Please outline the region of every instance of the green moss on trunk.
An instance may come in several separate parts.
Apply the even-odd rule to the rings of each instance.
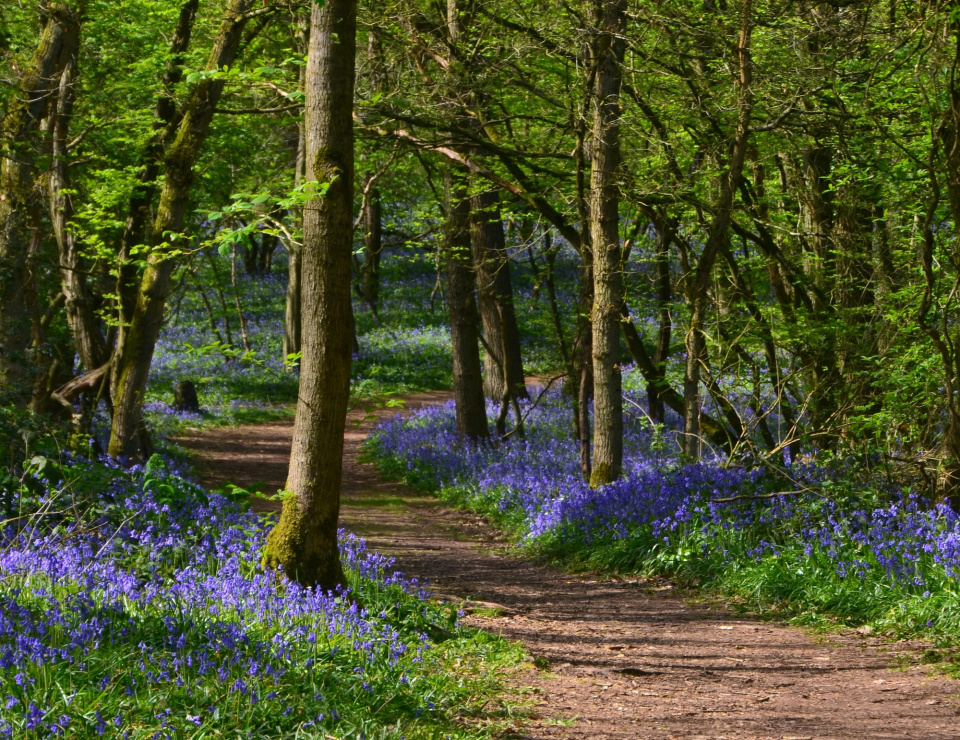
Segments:
[[[316,586],[324,590],[334,590],[347,585],[339,556],[339,550],[335,535],[331,538],[320,534],[325,528],[312,527],[298,506],[296,496],[291,495],[284,499],[280,519],[268,535],[261,562],[263,567],[272,569],[281,568],[288,577],[305,586]]]

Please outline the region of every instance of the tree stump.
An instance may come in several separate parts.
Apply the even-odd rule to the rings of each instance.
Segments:
[[[177,385],[174,391],[175,407],[180,412],[186,412],[199,413],[200,409],[199,400],[195,386],[191,380],[181,380]]]

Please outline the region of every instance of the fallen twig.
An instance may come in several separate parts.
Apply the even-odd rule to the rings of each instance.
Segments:
[[[727,498],[711,499],[711,503],[725,503],[743,500],[758,500],[769,499],[784,496],[801,494],[807,492],[806,490],[797,490],[793,491],[777,492],[767,494],[757,495],[739,495]]]

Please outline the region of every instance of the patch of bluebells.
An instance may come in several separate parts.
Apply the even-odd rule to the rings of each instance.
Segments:
[[[788,468],[792,483],[763,467],[735,466],[711,456],[696,464],[684,464],[667,451],[635,404],[625,403],[625,442],[624,477],[612,484],[593,490],[582,479],[569,402],[560,391],[550,391],[527,418],[525,439],[514,437],[504,444],[470,445],[456,438],[454,404],[431,407],[381,423],[371,442],[375,456],[403,469],[409,481],[429,488],[442,489],[469,505],[507,517],[519,530],[523,544],[557,552],[577,551],[582,561],[590,561],[592,550],[617,554],[617,568],[715,574],[748,563],[777,561],[794,574],[815,565],[822,577],[855,585],[869,579],[917,596],[942,589],[960,574],[960,519],[949,507],[875,478],[866,478],[854,467],[798,462]],[[806,492],[777,495],[797,488]]]
[[[432,643],[424,632],[433,617],[420,584],[392,570],[392,560],[368,551],[362,539],[340,532],[341,557],[365,609],[347,593],[326,593],[301,587],[257,566],[268,524],[220,495],[208,494],[155,457],[146,471],[138,467],[125,471],[104,462],[67,461],[72,482],[90,476],[107,483],[99,493],[94,510],[77,518],[76,489],[42,480],[43,493],[23,505],[34,512],[27,520],[8,523],[0,535],[0,738],[69,737],[189,737],[200,728],[237,729],[291,737],[309,722],[320,737],[336,728],[340,717],[358,727],[379,707],[381,723],[394,723],[426,706],[411,685],[429,682]]]
[[[212,254],[219,265],[217,279],[205,265],[198,280],[205,284],[218,333],[211,328],[209,311],[196,290],[190,290],[177,302],[171,321],[165,325],[155,348],[144,411],[152,428],[163,437],[202,420],[249,418],[249,412],[276,412],[278,404],[295,402],[299,376],[284,367],[282,352],[286,282],[286,254],[278,249],[271,274],[253,277],[238,269],[236,276],[250,352],[244,353],[238,316],[232,304],[224,310],[210,288],[230,274],[229,259]],[[356,389],[398,392],[447,387],[452,382],[449,331],[445,326],[443,299],[429,300],[436,278],[434,266],[417,250],[386,250],[382,269],[379,314],[382,323],[376,322],[364,301],[355,301],[359,349],[353,365],[353,382]],[[183,378],[195,382],[203,411],[200,415],[175,411],[172,391]],[[234,344],[224,353],[211,345],[220,340]]]

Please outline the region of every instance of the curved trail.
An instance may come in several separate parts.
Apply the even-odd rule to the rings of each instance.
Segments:
[[[689,605],[662,584],[640,581],[602,581],[573,577],[521,559],[478,517],[449,508],[402,485],[381,480],[373,467],[357,461],[358,450],[373,424],[348,425],[344,456],[342,525],[367,538],[373,548],[395,557],[402,572],[431,581],[433,593],[458,601],[468,597],[498,606],[499,617],[470,616],[471,623],[521,642],[549,668],[520,675],[516,684],[535,688],[535,718],[520,730],[521,738],[746,740],[831,739],[945,740],[960,737],[959,683],[930,674],[917,664],[917,645],[884,645],[878,640],[853,634],[833,635],[821,640],[795,628],[739,617],[723,610]],[[195,454],[198,471],[207,484],[218,485],[228,481],[247,487],[265,482],[268,493],[284,486],[293,424],[280,423],[197,432],[177,440]],[[407,409],[448,399],[449,392],[408,395]]]

